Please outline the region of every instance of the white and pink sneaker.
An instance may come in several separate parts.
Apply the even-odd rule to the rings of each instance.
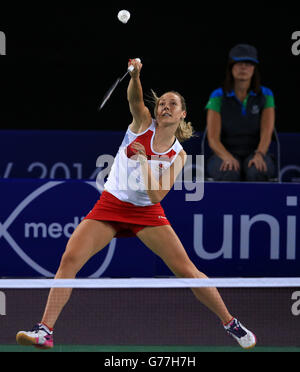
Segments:
[[[16,336],[16,340],[19,345],[28,346],[34,346],[41,349],[48,349],[53,348],[54,345],[53,340],[53,331],[49,330],[49,328],[45,325],[41,323],[37,323],[31,331],[22,331],[18,332]]]
[[[227,333],[237,341],[240,346],[244,349],[248,349],[253,348],[256,344],[257,340],[255,334],[253,333],[244,326],[235,318],[233,318],[230,322],[225,325],[224,326],[225,329]]]

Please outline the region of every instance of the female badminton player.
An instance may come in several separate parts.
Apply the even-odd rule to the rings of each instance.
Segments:
[[[149,248],[160,257],[177,277],[192,278],[207,278],[190,260],[184,248],[169,222],[160,203],[172,187],[185,162],[186,154],[179,142],[191,137],[193,132],[191,124],[185,121],[187,113],[184,98],[177,92],[168,92],[159,97],[155,96],[154,120],[144,102],[140,74],[143,65],[138,61],[132,60],[128,63],[134,66],[128,88],[128,96],[129,106],[133,119],[126,133],[125,137],[116,157],[101,197],[92,210],[75,230],[68,243],[55,278],[60,279],[68,279],[75,278],[77,273],[90,258],[106,246],[115,237],[136,236]],[[40,348],[53,348],[53,328],[61,312],[71,295],[72,288],[51,288],[42,319],[31,331],[19,331],[16,337],[18,343],[22,345],[33,345]],[[216,288],[193,288],[194,295],[219,318],[225,329],[243,348],[250,348],[256,345],[256,337],[230,314]]]

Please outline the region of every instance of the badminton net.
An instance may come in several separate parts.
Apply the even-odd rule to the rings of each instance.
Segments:
[[[108,279],[0,279],[0,351],[21,348],[16,345],[15,336],[18,331],[31,329],[33,325],[40,321],[44,310],[50,288],[73,288],[71,298],[64,308],[55,326],[54,333],[55,347],[57,351],[95,350],[100,351],[142,351],[154,350],[159,351],[189,351],[216,350],[237,347],[235,341],[226,334],[219,319],[198,300],[191,291],[192,288],[217,287],[230,313],[256,334],[258,341],[257,348],[268,348],[275,351],[280,348],[300,351],[300,334],[299,330],[300,312],[300,278],[225,278],[203,279],[153,278]]]

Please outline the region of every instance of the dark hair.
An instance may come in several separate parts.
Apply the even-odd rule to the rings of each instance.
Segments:
[[[223,86],[224,91],[227,93],[231,92],[234,88],[234,79],[232,73],[232,68],[233,66],[236,62],[232,60],[229,60],[227,64],[226,70],[225,79]],[[253,76],[251,82],[249,90],[251,90],[255,93],[258,94],[261,90],[261,82],[260,75],[257,64],[255,64],[255,68]]]

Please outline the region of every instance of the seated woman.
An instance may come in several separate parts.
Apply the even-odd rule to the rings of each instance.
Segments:
[[[207,175],[217,181],[269,181],[275,174],[275,164],[268,151],[271,142],[275,121],[275,110],[274,97],[271,90],[261,85],[258,67],[257,51],[255,47],[245,44],[239,44],[230,51],[224,86],[216,90],[212,93],[206,106],[207,112],[207,136],[209,145],[214,154],[207,161]]]

